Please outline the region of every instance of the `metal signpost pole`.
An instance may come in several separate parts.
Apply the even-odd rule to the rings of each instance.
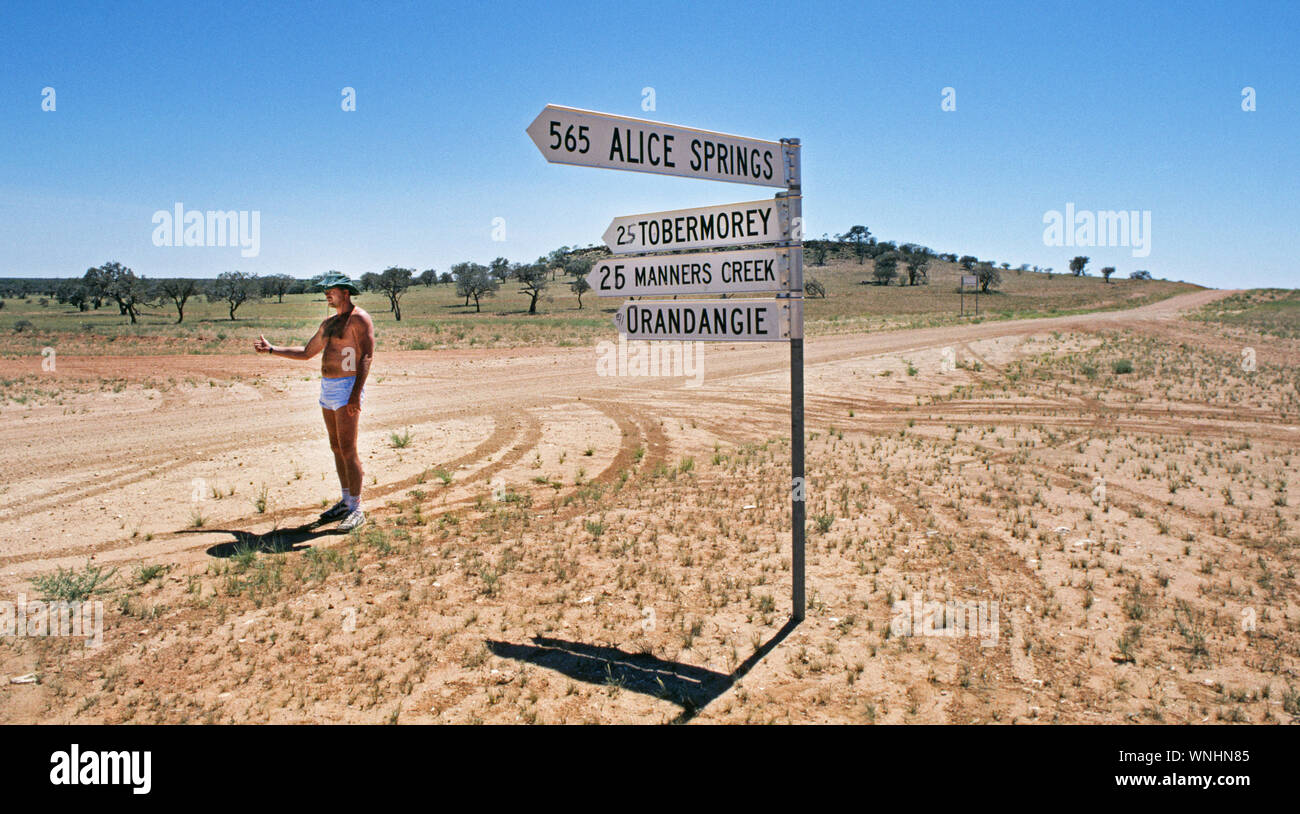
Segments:
[[[964,295],[965,289],[969,286],[974,291],[975,299],[975,315],[978,316],[978,280],[977,276],[971,275],[962,275],[960,279],[960,287],[962,304],[961,307],[961,315],[964,316]]]
[[[788,290],[776,296],[786,299],[790,306],[791,440],[792,558],[792,620],[804,620],[806,603],[805,584],[805,537],[807,492],[805,474],[803,286],[800,139],[782,139],[785,151],[787,190],[777,196],[786,198],[789,216],[784,224],[786,245],[800,247],[792,253]]]
[[[623,335],[651,340],[790,341],[791,369],[792,620],[805,618],[805,541],[806,507],[803,344],[803,267],[800,141],[792,138],[774,142],[548,104],[526,131],[548,162],[785,188],[773,199],[615,218],[602,237],[614,256],[596,263],[586,280],[600,297],[682,294],[724,294],[778,291],[774,299],[677,300],[624,302],[613,321]],[[742,249],[707,253],[659,254],[664,251],[741,246],[774,243],[776,248]]]

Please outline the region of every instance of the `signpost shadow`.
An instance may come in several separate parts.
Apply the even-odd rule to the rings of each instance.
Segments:
[[[792,618],[730,674],[661,659],[647,654],[635,654],[619,649],[534,635],[531,645],[488,640],[485,644],[493,654],[554,670],[576,680],[645,694],[669,701],[682,708],[682,712],[669,723],[676,724],[687,723],[709,704],[732,687],[796,628],[800,621]]]

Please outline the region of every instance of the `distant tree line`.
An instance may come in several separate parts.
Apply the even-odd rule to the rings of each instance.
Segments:
[[[234,320],[238,309],[244,302],[274,297],[281,303],[286,294],[306,293],[314,281],[298,279],[287,274],[259,275],[236,271],[223,272],[215,279],[175,278],[147,278],[115,260],[89,269],[79,278],[0,279],[0,297],[21,299],[33,295],[48,296],[63,304],[75,306],[83,312],[117,305],[121,314],[135,324],[142,311],[164,307],[176,309],[177,323],[183,322],[187,304],[201,298],[226,304],[230,319]]]
[[[1091,259],[1086,256],[1077,256],[1071,259],[1069,267],[1073,276],[1087,276],[1086,268]],[[1135,270],[1129,274],[1129,278],[1136,280],[1153,280],[1150,270]],[[1105,282],[1110,283],[1110,277],[1116,273],[1116,268],[1112,266],[1102,267],[1100,272]]]
[[[825,234],[819,239],[804,240],[805,254],[811,266],[825,266],[829,257],[854,257],[860,265],[871,259],[873,266],[872,279],[864,281],[880,285],[898,284],[912,286],[929,284],[929,266],[936,261],[953,263],[977,277],[977,284],[982,292],[988,292],[1002,285],[1003,273],[1011,271],[1011,263],[982,260],[972,255],[940,252],[918,244],[878,240],[865,225],[854,225],[843,233],[835,235]],[[1086,268],[1091,258],[1079,256],[1070,260],[1070,272],[1075,276],[1087,276]],[[805,288],[809,296],[825,296],[825,287],[809,275]],[[1018,274],[1026,272],[1046,273],[1051,279],[1053,268],[1021,264],[1014,270]],[[1129,279],[1150,280],[1153,276],[1146,269],[1130,272]],[[1100,272],[1107,284],[1116,272],[1116,267],[1106,266]]]
[[[25,299],[30,296],[47,297],[85,311],[114,306],[134,324],[143,309],[174,308],[178,323],[183,322],[187,303],[201,298],[225,304],[230,320],[237,319],[237,310],[246,302],[273,298],[282,303],[284,296],[310,292],[324,275],[305,280],[281,273],[262,276],[235,270],[222,273],[214,280],[187,278],[148,278],[115,261],[91,268],[78,278],[0,278],[0,309],[6,299]],[[471,261],[456,263],[448,271],[422,270],[393,266],[381,272],[362,273],[358,283],[362,291],[383,294],[396,321],[402,320],[401,300],[413,285],[453,285],[456,295],[480,312],[483,299],[496,296],[505,286],[528,299],[528,314],[536,314],[538,301],[552,285],[565,287],[577,297],[579,310],[590,287],[586,278],[596,260],[612,254],[604,245],[581,247],[563,246],[531,262],[517,263],[500,256],[486,265]],[[860,265],[872,259],[871,283],[885,287],[896,281],[899,286],[928,285],[933,262],[954,263],[977,278],[979,289],[986,293],[999,287],[1010,263],[981,260],[973,255],[937,252],[919,244],[877,240],[866,226],[856,224],[841,234],[803,241],[810,266],[825,266],[829,255],[855,257]],[[806,273],[804,286],[807,297],[825,298],[827,289],[816,277]],[[1076,255],[1068,264],[1072,276],[1086,276],[1089,257]],[[1135,270],[1128,275],[1133,280],[1152,280],[1150,270]],[[1107,283],[1117,270],[1109,265],[1099,271]],[[1031,271],[1052,276],[1053,268],[1034,266]],[[1019,265],[1016,274],[1031,270],[1028,264]]]
[[[480,312],[483,298],[494,297],[505,286],[517,286],[513,292],[528,297],[528,314],[535,314],[538,302],[544,292],[554,284],[567,288],[577,297],[579,309],[583,308],[582,296],[591,289],[586,279],[596,259],[611,254],[604,246],[583,248],[563,246],[531,262],[513,263],[503,257],[498,257],[486,265],[472,261],[458,262],[451,267],[450,280],[454,285],[457,296],[464,297],[466,307],[473,301],[476,312]]]
[[[176,310],[178,324],[183,322],[188,303],[201,299],[225,304],[230,320],[236,320],[238,309],[246,302],[273,298],[282,303],[284,296],[314,291],[323,274],[304,281],[287,274],[258,275],[235,270],[221,273],[216,279],[176,278],[148,278],[115,261],[91,268],[78,278],[0,278],[0,309],[6,299],[25,299],[30,296],[48,297],[84,312],[114,305],[134,325],[143,311],[164,307]],[[528,297],[528,314],[536,314],[538,301],[553,283],[564,285],[578,297],[579,308],[583,308],[582,297],[590,288],[585,278],[596,258],[611,254],[604,246],[580,248],[564,246],[530,263],[513,263],[501,256],[486,266],[471,262],[456,263],[449,271],[421,270],[392,266],[383,271],[363,273],[357,283],[362,291],[382,294],[387,300],[396,321],[402,320],[402,299],[413,285],[455,285],[456,294],[474,302],[478,311],[484,297],[494,296],[505,285],[516,286],[515,291]]]

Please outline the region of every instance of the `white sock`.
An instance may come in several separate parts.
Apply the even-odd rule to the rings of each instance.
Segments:
[[[345,503],[349,511],[356,511],[360,509],[360,497],[348,495],[345,499]]]
[[[350,494],[348,488],[342,488],[341,493],[341,500],[346,504],[344,505],[349,505],[348,502],[350,499]]]

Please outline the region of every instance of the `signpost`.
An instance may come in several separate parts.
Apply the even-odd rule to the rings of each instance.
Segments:
[[[782,143],[755,139],[548,104],[525,131],[549,162],[663,174],[782,188],[798,183],[798,162],[791,166],[785,159],[787,152]]]
[[[961,290],[961,315],[964,316],[964,293],[968,285],[974,290],[975,296],[975,312],[978,316],[978,278],[974,275],[963,275],[961,278],[960,290]]]
[[[794,310],[802,305],[801,301],[762,298],[754,299],[648,301],[624,302],[613,319],[619,331],[630,339],[696,341],[790,341],[791,324],[796,318]]]
[[[806,491],[804,465],[803,274],[800,140],[767,141],[548,104],[526,130],[534,143],[549,162],[662,174],[783,188],[773,199],[614,218],[602,239],[616,256],[596,262],[586,280],[601,297],[777,292],[775,298],[624,302],[615,316],[615,325],[628,338],[652,340],[789,342],[791,391],[792,619],[801,621],[805,615],[805,551]],[[758,245],[770,246],[726,251],[649,254],[643,253]]]
[[[594,264],[586,279],[592,290],[602,297],[683,294],[723,294],[769,292],[788,288],[791,253],[800,249],[774,247],[748,250],[620,257],[600,260]]]
[[[708,248],[783,241],[789,229],[789,207],[784,199],[768,199],[726,205],[615,217],[601,238],[614,254]]]

